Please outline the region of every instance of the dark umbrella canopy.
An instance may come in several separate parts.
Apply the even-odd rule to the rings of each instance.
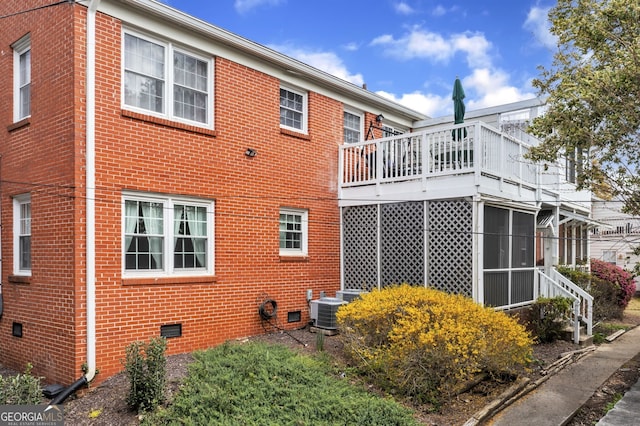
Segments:
[[[465,105],[463,99],[465,98],[465,94],[460,79],[456,77],[453,90],[452,98],[454,102],[454,124],[460,124],[464,122],[465,109]],[[459,129],[452,131],[452,137],[457,140],[460,140],[468,135],[465,127],[464,129]]]
[[[465,98],[465,94],[460,79],[456,78],[454,85],[452,98],[454,102],[454,124],[459,124],[464,122],[465,106],[463,99]]]

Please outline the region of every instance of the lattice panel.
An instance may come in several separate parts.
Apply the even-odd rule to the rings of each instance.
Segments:
[[[429,258],[428,273],[428,285],[447,292],[472,296],[473,286],[472,280],[473,242],[472,222],[473,214],[472,204],[463,200],[429,201],[428,208],[428,229],[427,233]]]
[[[343,210],[344,265],[344,281],[345,289],[354,289],[370,291],[377,287],[377,234],[378,226],[376,205],[368,205],[368,206],[346,207]]]
[[[405,203],[383,204],[381,210],[381,286],[406,283],[417,285],[424,285],[424,202],[406,202]]]

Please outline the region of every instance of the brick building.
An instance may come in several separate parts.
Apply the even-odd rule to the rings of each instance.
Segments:
[[[264,333],[264,321],[258,312],[265,299],[277,302],[276,325],[286,328],[303,327],[309,320],[308,290],[333,296],[340,287],[340,214],[338,206],[338,149],[344,140],[362,140],[366,125],[382,112],[388,125],[406,131],[425,116],[356,86],[152,0],[3,0],[0,4],[0,121],[4,124],[0,139],[0,191],[2,230],[2,299],[0,323],[0,363],[21,370],[30,362],[34,373],[51,382],[69,384],[84,373],[99,382],[121,370],[125,347],[132,341],[167,335],[169,355],[212,346],[229,339]]]

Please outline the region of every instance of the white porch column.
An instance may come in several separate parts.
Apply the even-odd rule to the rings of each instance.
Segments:
[[[477,196],[474,201],[473,216],[473,228],[475,236],[472,240],[473,252],[476,253],[475,259],[472,263],[472,273],[473,281],[475,283],[473,290],[473,298],[476,302],[484,305],[484,284],[483,280],[484,276],[484,259],[483,255],[484,251],[484,207],[485,203]]]
[[[553,207],[553,213],[554,217],[551,226],[545,231],[544,248],[544,266],[545,274],[550,275],[552,267],[556,266],[558,263],[558,259],[560,239],[559,226],[560,216],[558,207]]]

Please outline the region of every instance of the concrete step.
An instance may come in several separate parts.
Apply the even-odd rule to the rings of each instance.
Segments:
[[[580,346],[589,346],[593,344],[593,336],[586,335],[586,328],[583,324],[580,328],[580,336],[578,344]],[[573,342],[573,336],[574,330],[572,325],[567,325],[562,331],[560,339],[566,341]]]

